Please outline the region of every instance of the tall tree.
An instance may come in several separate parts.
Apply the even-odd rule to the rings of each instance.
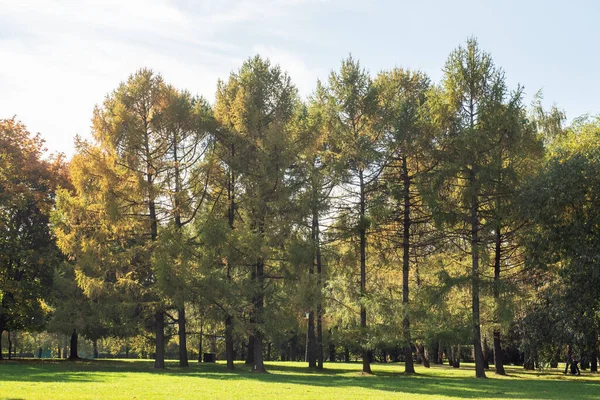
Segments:
[[[302,194],[298,199],[301,204],[303,219],[299,225],[308,227],[307,235],[309,244],[310,261],[308,263],[308,283],[314,287],[306,290],[306,302],[308,309],[307,359],[309,367],[322,369],[324,359],[323,336],[323,317],[324,313],[323,290],[325,276],[324,271],[322,219],[327,218],[331,205],[333,190],[339,180],[339,165],[329,142],[325,104],[327,93],[319,81],[317,89],[307,105],[300,107],[298,119],[296,125],[299,131],[303,150],[299,164],[303,182]]]
[[[426,96],[429,86],[429,80],[423,73],[407,71],[397,68],[390,71],[380,73],[375,81],[379,95],[379,106],[383,125],[387,131],[386,140],[390,159],[384,174],[392,202],[389,221],[392,231],[391,240],[394,246],[400,245],[402,249],[402,300],[404,311],[402,324],[404,347],[405,373],[414,373],[412,351],[413,343],[411,335],[409,305],[409,277],[411,269],[411,259],[424,252],[426,244],[422,226],[430,221],[429,214],[422,201],[418,188],[421,183],[421,177],[431,169],[434,163],[431,156],[432,140],[432,132],[426,120],[425,106]]]
[[[488,204],[481,212],[483,218],[491,223],[493,266],[493,281],[494,315],[493,342],[495,373],[505,375],[503,363],[503,352],[501,344],[501,329],[507,304],[506,297],[502,292],[510,288],[509,281],[501,276],[503,269],[511,270],[511,275],[516,275],[517,269],[522,263],[522,249],[516,239],[524,224],[517,212],[517,194],[524,179],[535,170],[539,168],[543,155],[542,143],[533,127],[525,117],[525,109],[522,102],[522,91],[519,87],[504,106],[499,109],[494,120],[490,120],[489,127],[490,134],[496,137],[495,147],[490,151],[491,163],[497,166],[490,168],[490,185],[483,201]]]
[[[100,296],[100,292],[112,293],[114,299],[125,297],[124,303],[133,307],[135,318],[151,315],[152,328],[155,332],[155,368],[164,368],[165,313],[174,303],[182,309],[184,301],[176,287],[181,282],[175,280],[156,256],[160,228],[173,223],[178,234],[202,203],[201,191],[191,190],[187,175],[192,175],[198,155],[202,153],[203,128],[198,114],[204,115],[203,101],[198,102],[166,85],[160,76],[143,68],[132,75],[105,99],[104,103],[93,112],[93,143],[80,142],[71,166],[75,193],[62,193],[57,215],[57,233],[62,250],[74,259],[82,289],[90,297]],[[103,261],[94,265],[90,258],[94,256]],[[181,324],[186,323],[183,311],[180,317]],[[185,340],[180,340],[180,345],[185,350]],[[185,328],[180,326],[181,333],[185,336]]]
[[[296,186],[292,181],[292,172],[297,154],[289,127],[298,102],[296,89],[288,76],[277,66],[272,66],[269,61],[257,56],[246,61],[237,73],[232,73],[227,83],[219,82],[215,110],[216,119],[240,145],[235,150],[235,156],[245,161],[233,164],[240,189],[236,206],[241,216],[239,229],[247,232],[246,239],[253,250],[247,254],[247,264],[252,266],[250,271],[251,287],[250,334],[253,341],[253,372],[266,372],[263,361],[263,346],[265,314],[265,285],[269,269],[276,267],[275,254],[279,251],[289,229],[290,198]]]
[[[345,170],[338,189],[342,192],[342,200],[338,203],[340,214],[343,218],[349,221],[350,225],[344,234],[353,238],[358,242],[360,289],[359,294],[360,312],[361,346],[364,373],[371,373],[370,362],[371,355],[367,329],[367,304],[368,300],[367,279],[367,269],[368,237],[372,227],[370,221],[370,210],[378,193],[379,179],[386,161],[382,145],[383,137],[377,123],[377,92],[368,73],[360,66],[359,62],[350,57],[343,61],[339,72],[331,72],[324,97],[327,122],[331,145],[345,166]]]
[[[481,280],[480,261],[486,248],[486,239],[494,228],[490,220],[484,218],[483,214],[490,206],[488,201],[497,187],[493,184],[499,167],[494,151],[504,127],[501,121],[507,106],[511,101],[505,82],[504,73],[495,66],[490,55],[482,51],[475,39],[469,39],[464,47],[460,47],[451,53],[446,63],[441,87],[433,93],[429,102],[433,109],[434,120],[439,124],[439,133],[436,138],[439,163],[433,189],[438,200],[434,206],[438,220],[451,230],[459,248],[466,244],[471,257],[470,286],[471,291],[472,335],[476,366],[476,377],[485,378],[481,334],[480,290]]]
[[[186,227],[205,211],[205,205],[210,196],[209,180],[211,175],[211,161],[208,154],[212,147],[212,134],[215,127],[210,106],[203,98],[195,98],[188,93],[169,86],[164,89],[164,105],[160,115],[155,118],[161,120],[156,124],[159,134],[167,144],[163,162],[164,173],[160,180],[161,193],[166,199],[163,203],[164,210],[163,223],[170,225],[173,231],[168,237],[169,247],[159,246],[168,253],[157,258],[163,279],[158,281],[163,291],[174,302],[177,309],[180,366],[187,366],[186,321],[185,303],[189,300],[186,295],[189,291],[186,286],[190,281],[190,246],[195,246]]]
[[[145,232],[140,232],[141,238],[140,244],[150,256],[154,249],[154,242],[158,239],[159,211],[157,203],[161,194],[160,181],[165,170],[164,161],[169,147],[167,139],[162,133],[160,116],[165,104],[166,86],[161,76],[154,74],[151,70],[143,69],[130,76],[126,83],[122,83],[114,93],[105,99],[103,106],[95,109],[93,122],[94,130],[94,137],[98,144],[114,154],[114,163],[139,179],[138,193],[139,197],[132,201],[138,204],[145,204],[146,210],[136,209],[133,217],[143,221],[146,226]],[[164,327],[165,306],[159,296],[154,303],[156,357],[155,368],[164,368],[164,348],[165,344]],[[156,283],[155,273],[150,266],[147,278],[148,283]]]

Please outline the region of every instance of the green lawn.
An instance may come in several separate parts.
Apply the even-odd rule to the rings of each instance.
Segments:
[[[360,364],[344,363],[325,364],[324,372],[309,372],[304,363],[280,362],[266,363],[270,373],[265,375],[252,374],[248,368],[238,363],[236,372],[228,372],[223,364],[192,364],[188,369],[178,368],[176,362],[169,362],[165,371],[154,371],[150,361],[102,360],[88,362],[46,361],[5,361],[0,364],[0,399],[197,399],[201,398],[218,399],[274,398],[279,399],[319,398],[340,400],[345,399],[402,399],[409,398],[438,399],[444,398],[535,399],[559,398],[564,399],[595,399],[600,397],[600,375],[583,372],[580,377],[566,376],[557,370],[549,370],[542,373],[526,372],[520,367],[508,367],[506,377],[497,377],[490,371],[486,380],[475,380],[472,365],[455,369],[444,366],[433,366],[428,370],[417,365],[417,376],[405,376],[400,373],[402,364],[373,364],[373,376],[360,376]]]

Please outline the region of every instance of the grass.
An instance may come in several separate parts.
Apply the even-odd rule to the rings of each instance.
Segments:
[[[551,399],[555,398],[596,399],[600,394],[600,375],[583,372],[581,376],[565,376],[558,370],[549,370],[542,373],[525,371],[520,367],[507,367],[508,376],[500,377],[489,371],[487,380],[474,379],[473,365],[462,364],[460,369],[434,365],[429,369],[417,366],[417,375],[407,376],[400,373],[404,366],[396,364],[373,364],[373,376],[360,375],[360,364],[346,363],[326,363],[324,372],[309,371],[304,363],[284,362],[266,362],[270,374],[256,375],[242,364],[237,364],[235,373],[227,371],[224,364],[193,364],[188,368],[179,368],[176,362],[168,362],[165,371],[154,371],[151,362],[143,360],[103,360],[75,362],[22,360],[0,362],[0,399],[204,399],[244,399],[248,398],[267,399],[358,399],[365,400],[373,398],[400,399],[416,398],[429,399],[471,398],[502,399]]]

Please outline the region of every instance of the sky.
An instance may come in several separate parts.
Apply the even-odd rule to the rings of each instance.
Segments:
[[[161,74],[167,82],[213,101],[218,78],[224,80],[250,56],[260,54],[287,70],[303,97],[310,95],[318,79],[326,80],[331,70],[339,68],[341,60],[351,54],[374,76],[382,70],[398,67],[423,70],[437,83],[441,79],[443,65],[451,51],[472,36],[478,38],[481,47],[492,55],[496,64],[504,69],[510,88],[524,85],[528,104],[538,90],[543,89],[545,105],[555,103],[567,112],[569,119],[587,113],[600,114],[600,1],[511,0],[497,1],[437,0],[390,1],[326,0],[49,0],[0,0],[0,119],[16,116],[33,132],[41,132],[49,151],[73,155],[73,136],[89,137],[93,108],[133,72],[142,67],[148,67]]]

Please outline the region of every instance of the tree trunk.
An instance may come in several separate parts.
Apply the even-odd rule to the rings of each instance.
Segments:
[[[504,367],[504,355],[501,346],[500,330],[494,330],[494,344],[493,342],[494,348],[494,361],[496,372],[496,374],[502,375],[506,375]]]
[[[251,328],[249,334],[248,342],[247,353],[245,364],[253,366],[255,358],[255,335],[257,320],[257,312],[256,305],[257,299],[256,294],[253,294],[252,300],[254,308],[250,314],[249,319],[250,324]],[[251,281],[257,282],[257,275],[256,271],[259,267],[255,266],[251,273]]]
[[[483,343],[483,357],[484,369],[488,370],[489,368],[489,364],[488,357],[489,349],[487,343],[487,338],[484,338]]]
[[[441,354],[442,350],[439,342],[435,342],[434,345],[433,351],[433,355],[434,363],[437,364],[442,364],[443,362],[442,356]]]
[[[568,372],[569,366],[571,362],[572,364],[572,348],[570,344],[568,344],[567,347],[567,354],[565,362],[565,369],[564,373],[567,374]]]
[[[524,359],[524,363],[523,365],[525,370],[534,370],[536,366],[537,360],[536,361],[537,358],[535,352],[531,352],[530,354],[524,353],[523,357]]]
[[[550,362],[550,368],[554,368],[554,369],[558,368],[558,366],[560,359],[561,353],[560,348],[557,348],[553,357]]]
[[[313,201],[313,231],[314,261],[316,265],[317,282],[318,298],[316,310],[317,325],[316,328],[316,365],[318,369],[323,369],[324,355],[324,348],[322,332],[322,318],[323,312],[321,300],[322,282],[322,263],[320,243],[320,227],[318,209],[318,194],[315,194]]]
[[[598,335],[596,331],[590,331],[589,347],[590,351],[586,354],[586,358],[588,362],[588,365],[590,369],[590,372],[597,372],[598,366],[597,354],[598,344]]]
[[[316,368],[317,364],[316,363],[316,345],[315,340],[316,342],[315,327],[315,316],[313,311],[310,310],[308,318],[307,344],[306,355],[307,360],[309,368]]]
[[[366,297],[366,247],[367,243],[366,232],[366,204],[364,178],[362,168],[359,172],[360,188],[360,219],[359,223],[360,243],[360,296],[361,300],[360,311],[360,327],[366,337],[367,320],[367,316],[365,304],[362,300]],[[371,374],[370,359],[369,351],[365,343],[362,346],[362,372],[366,374]]]
[[[182,231],[183,224],[181,218],[181,208],[179,196],[182,188],[179,164],[178,149],[179,139],[177,134],[175,131],[173,138],[172,148],[173,152],[174,178],[175,182],[174,203],[174,220],[177,231]],[[182,303],[178,310],[178,327],[179,349],[179,367],[186,367],[190,364],[188,363],[186,327],[185,304]]]
[[[98,343],[97,339],[93,339],[93,355],[94,359],[98,359],[99,357],[98,347]]]
[[[198,361],[200,364],[203,360],[203,320],[201,317],[200,322],[200,331],[198,345]]]
[[[225,320],[225,342],[226,350],[227,370],[234,370],[234,339],[233,335],[234,331],[234,320],[232,314],[227,314]],[[228,198],[229,202],[228,211],[228,220],[229,228],[233,231],[235,224],[235,211],[236,207],[235,200],[235,177],[232,170],[228,169]],[[228,262],[227,267],[227,282],[231,284],[231,266]],[[231,144],[231,154],[232,160],[235,156],[235,146]]]
[[[264,262],[262,259],[258,259],[255,265],[255,272],[257,287],[254,298],[253,297],[254,308],[252,312],[255,321],[255,325],[253,329],[254,339],[254,353],[253,372],[258,373],[265,373],[267,372],[264,365],[262,351],[263,337],[262,326],[264,322],[263,320],[264,296]],[[262,224],[258,229],[262,236]]]
[[[185,306],[182,305],[178,310],[178,325],[179,347],[179,363],[180,367],[186,367],[189,365],[188,360],[187,350],[186,329],[186,325]]]
[[[18,332],[16,331],[14,331],[13,336],[13,357],[16,358],[17,358],[17,347],[20,345],[19,357],[22,358],[22,353],[23,351],[22,346],[19,340],[18,339]]]
[[[322,310],[320,302],[317,306],[317,369],[323,369],[324,359],[324,347],[322,331]],[[320,277],[320,272],[319,275]]]
[[[380,359],[382,363],[386,363],[388,362],[387,359],[388,359],[386,350],[382,350],[381,357],[381,359]]]
[[[312,307],[308,313],[307,327],[306,360],[309,368],[317,368],[317,358],[316,354],[317,350],[315,328],[315,314]],[[317,254],[317,249],[318,211],[316,208],[316,200],[313,193],[312,206],[312,214],[311,237],[313,248],[313,258],[309,268],[309,276],[312,277],[315,273],[315,269]]]
[[[267,373],[266,369],[264,365],[262,351],[262,333],[257,331],[255,336],[254,347],[254,360],[255,360],[252,371],[256,373]]]
[[[476,186],[477,184],[475,167],[471,172],[471,187],[472,191],[471,206],[471,242],[472,264],[471,280],[472,282],[472,327],[473,343],[475,355],[475,370],[477,378],[486,378],[484,367],[481,340],[480,312],[479,263],[479,200]]]
[[[457,346],[452,346],[451,349],[452,355],[452,359],[451,363],[453,368],[460,368],[460,360],[461,346],[459,345]]]
[[[346,347],[345,346],[344,351],[345,362],[350,362],[350,352],[348,347]]]
[[[331,362],[335,362],[336,360],[336,347],[334,343],[330,341],[329,346],[329,361]],[[331,330],[330,332],[330,337],[331,335]]]
[[[7,330],[8,351],[8,359],[11,360],[12,358],[12,345],[11,332]]]
[[[158,225],[155,200],[155,195],[153,187],[154,183],[154,167],[151,162],[152,156],[150,149],[148,130],[149,129],[146,117],[144,120],[144,125],[146,134],[144,137],[145,141],[146,173],[146,182],[148,186],[147,190],[148,213],[150,224],[150,231],[151,241],[154,242],[157,240],[158,232]],[[164,368],[164,316],[162,311],[160,311],[155,314],[155,327],[156,331],[155,344],[155,357],[154,368]]]
[[[410,179],[407,167],[406,157],[402,157],[403,202],[403,265],[402,269],[403,279],[403,295],[402,299],[404,315],[403,320],[403,333],[405,345],[404,349],[405,363],[405,374],[414,374],[415,372],[412,354],[412,345],[410,329],[409,306],[409,280],[410,262],[409,258],[410,244],[410,227],[411,223],[410,216]]]
[[[3,356],[2,351],[3,353],[2,342],[2,338],[3,328],[0,327],[0,360],[3,360]],[[41,356],[40,357],[41,359]]]
[[[523,366],[525,370],[534,370],[535,368],[533,359],[528,359],[524,362]]]
[[[297,361],[297,334],[294,332],[289,342],[289,360],[292,361]]]
[[[499,288],[500,282],[501,254],[501,227],[499,222],[496,227],[495,242],[494,278],[494,285],[493,294],[497,309],[496,311],[495,320],[496,324],[500,324],[499,317],[500,292]],[[497,326],[493,332],[494,361],[495,369],[495,373],[499,375],[506,375],[504,367],[504,357],[501,345],[501,334],[500,330]]]
[[[430,368],[430,363],[428,357],[426,356],[424,347],[422,344],[418,344],[417,346],[416,344],[417,353],[422,363],[425,368]]]
[[[255,338],[253,334],[250,334],[247,347],[247,352],[245,364],[248,365],[253,365],[254,361],[254,344]],[[252,317],[251,319],[251,324],[252,322]]]
[[[225,322],[225,340],[226,350],[227,370],[234,370],[234,351],[233,328],[233,318],[231,315],[227,315]]]
[[[159,369],[163,369],[165,366],[165,346],[164,323],[164,311],[158,311],[155,315],[155,326],[156,330],[155,347],[155,357],[154,368]]]
[[[70,343],[70,351],[69,360],[75,360],[79,359],[78,354],[78,334],[76,330],[77,329],[74,329],[71,336]]]

